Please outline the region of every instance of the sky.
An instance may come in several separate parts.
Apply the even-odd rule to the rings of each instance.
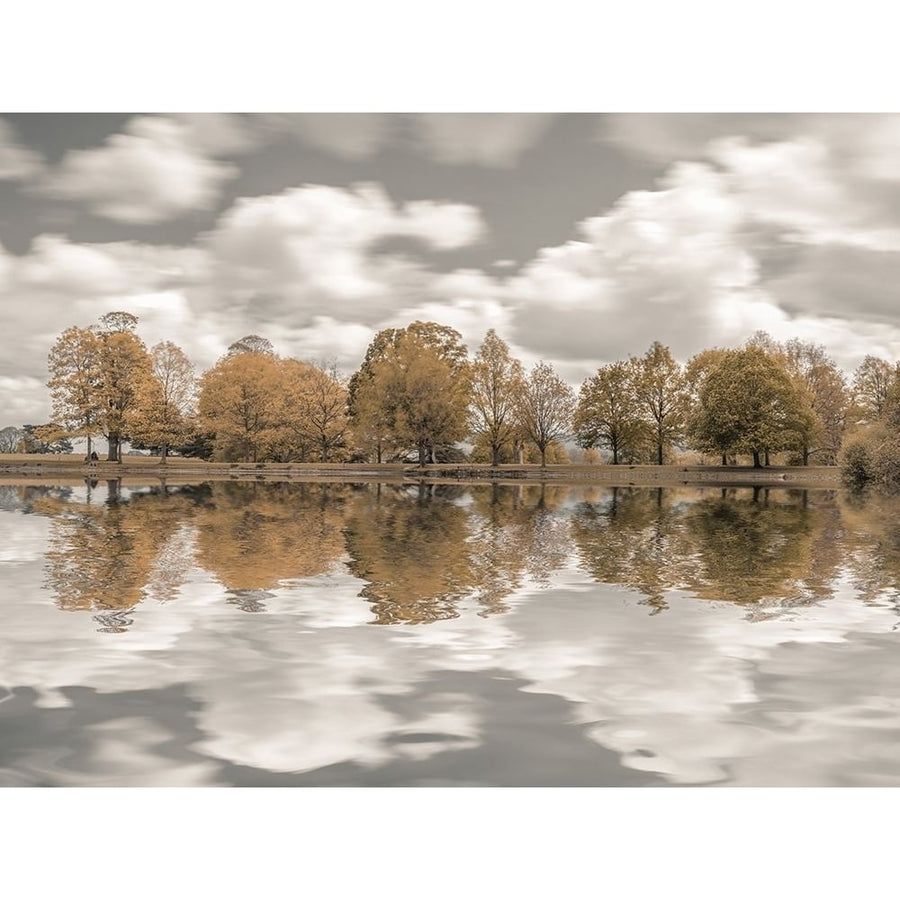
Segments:
[[[170,339],[182,347],[202,373],[236,340],[250,332],[269,338],[278,353],[355,370],[376,330],[428,319],[458,328],[472,354],[492,327],[527,365],[548,360],[576,387],[602,364],[643,352],[658,339],[681,361],[710,346],[737,346],[757,331],[820,343],[849,374],[867,354],[900,358],[900,309],[894,299],[900,256],[900,114],[413,113],[201,114],[0,114],[0,327],[4,336],[0,373],[0,426],[49,421],[46,357],[56,337],[69,325],[87,326],[112,309],[133,312],[146,344]]]

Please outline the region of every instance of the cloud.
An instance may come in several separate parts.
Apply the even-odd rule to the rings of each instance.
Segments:
[[[287,190],[277,195],[240,199],[219,220],[204,240],[215,261],[218,293],[213,299],[218,305],[226,295],[258,317],[291,318],[297,325],[309,321],[313,316],[339,309],[343,318],[363,323],[376,321],[405,297],[425,291],[429,276],[422,264],[404,255],[374,252],[379,243],[394,237],[410,237],[435,250],[452,249],[478,241],[485,229],[478,210],[471,206],[425,201],[396,206],[378,184],[363,184],[347,189],[310,185]]]
[[[542,250],[509,284],[509,294],[517,306],[513,335],[518,343],[550,359],[606,361],[642,351],[656,338],[669,344],[677,355],[688,355],[713,343],[736,340],[748,325],[763,327],[768,324],[769,310],[758,294],[756,260],[741,243],[742,208],[729,194],[723,176],[706,165],[686,164],[675,167],[658,190],[625,194],[608,215],[587,219],[578,226],[579,240]]]
[[[217,113],[177,113],[166,117],[183,127],[185,141],[197,151],[214,156],[223,156],[244,154],[260,147],[265,141],[264,129],[258,128],[257,117],[249,114]]]
[[[664,341],[682,360],[708,346],[734,346],[761,328],[780,338],[825,339],[826,347],[852,369],[860,360],[871,331],[865,320],[889,325],[879,345],[895,348],[895,305],[883,285],[892,283],[900,248],[900,235],[893,207],[882,197],[864,189],[843,160],[818,139],[805,138],[751,146],[745,138],[718,139],[707,146],[708,162],[678,163],[669,168],[652,191],[627,192],[608,213],[579,223],[576,240],[543,249],[509,283],[508,299],[515,304],[513,338],[529,351],[557,361],[572,378],[604,362],[642,351],[654,340]]]
[[[203,152],[210,146],[235,148],[237,137],[219,121],[215,126],[198,124],[197,120],[181,121],[159,116],[140,116],[130,120],[124,132],[110,136],[102,147],[68,151],[57,168],[46,176],[40,188],[42,193],[53,198],[84,203],[97,215],[128,224],[151,224],[179,217],[189,212],[207,210],[215,205],[224,182],[236,176],[238,170],[234,165],[212,159]]]
[[[259,119],[261,126],[277,133],[286,133],[317,149],[351,161],[364,159],[373,155],[384,146],[389,137],[391,117],[385,114],[371,113],[329,113],[325,114],[263,114]]]
[[[22,144],[13,126],[6,120],[0,117],[0,180],[24,180],[35,176],[40,173],[44,165],[43,158],[39,153],[29,149]]]
[[[539,140],[552,122],[553,115],[545,114],[440,113],[416,115],[413,120],[418,132],[418,146],[437,162],[454,165],[477,165],[501,168],[515,165],[522,154]]]

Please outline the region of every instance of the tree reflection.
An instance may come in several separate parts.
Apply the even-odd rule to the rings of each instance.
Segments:
[[[118,481],[108,486],[106,503],[63,501],[48,495],[41,498],[41,513],[53,516],[46,559],[47,584],[61,609],[113,611],[130,610],[143,599],[161,548],[192,508],[191,500],[180,495],[164,496],[155,490],[133,494],[127,500],[121,497]],[[106,628],[110,623],[100,622]]]
[[[674,490],[612,487],[603,492],[597,500],[579,504],[573,517],[573,535],[582,566],[598,581],[624,585],[640,592],[643,601],[651,605],[658,611],[667,608],[666,591],[687,585],[696,564],[693,546],[686,532],[680,492]]]
[[[471,551],[467,544],[469,512],[455,501],[464,495],[465,489],[456,485],[430,485],[422,483],[415,486],[378,486],[364,491],[354,500],[344,530],[351,574],[368,582],[360,594],[372,603],[376,624],[403,622],[417,624],[456,617],[457,602],[470,593],[472,585]]]
[[[268,591],[284,580],[316,576],[328,572],[344,554],[343,509],[352,489],[347,485],[235,482],[213,484],[206,502],[199,507],[196,515],[198,564],[212,572],[229,591]],[[242,608],[262,610],[260,597],[254,600],[249,596]]]
[[[718,489],[560,486],[552,484],[457,484],[371,485],[221,482],[189,487],[124,488],[117,482],[84,488],[10,485],[0,494],[0,503],[7,511],[48,516],[51,521],[45,568],[47,585],[61,610],[92,610],[102,631],[125,631],[143,601],[166,602],[177,596],[194,566],[205,568],[224,586],[228,603],[245,612],[264,612],[277,589],[293,579],[320,577],[342,565],[365,583],[359,595],[371,604],[375,622],[421,624],[455,617],[467,603],[482,616],[506,612],[515,593],[526,587],[550,585],[554,573],[574,561],[597,582],[630,587],[655,613],[666,609],[674,590],[704,600],[747,605],[751,618],[764,618],[789,607],[817,602],[833,595],[843,576],[870,602],[900,604],[900,526],[892,497],[766,488]]]
[[[726,489],[704,495],[680,489],[613,488],[600,500],[578,506],[572,529],[583,566],[599,581],[626,585],[640,592],[647,603],[663,610],[667,591],[682,590],[704,600],[718,600],[756,606],[759,618],[772,606],[781,608],[814,602],[830,596],[841,563],[839,515],[832,494],[820,492],[812,503],[806,491],[770,490],[766,488]]]
[[[695,543],[698,565],[688,587],[700,598],[779,608],[806,604],[825,598],[831,589],[825,574],[825,562],[816,551],[824,522],[818,508],[804,501],[803,492],[790,491],[772,492],[767,489],[754,488],[731,491],[724,497],[703,499],[692,507],[686,517],[689,535]]]
[[[505,599],[528,578],[545,585],[551,572],[566,560],[571,542],[567,517],[557,513],[557,506],[570,489],[544,485],[489,486],[419,485],[414,487],[375,487],[357,498],[345,530],[352,574],[368,582],[360,595],[371,602],[377,624],[398,623],[420,624],[458,616],[460,602],[472,599],[485,615],[506,611]]]
[[[477,514],[473,522],[473,534],[470,540],[472,570],[478,575],[474,591],[484,615],[507,611],[506,598],[524,583],[526,577],[543,586],[548,584],[551,574],[565,564],[571,549],[571,533],[569,515],[561,511],[561,507],[572,488],[544,484],[503,486],[494,485],[473,487],[471,491],[474,501],[473,508]]]
[[[855,493],[849,492],[842,495],[841,518],[845,528],[843,536],[847,562],[856,588],[868,599],[874,600],[887,592],[891,601],[900,608],[900,520],[897,515],[897,495],[875,492]]]

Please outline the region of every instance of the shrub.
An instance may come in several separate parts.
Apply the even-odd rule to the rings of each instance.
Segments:
[[[875,475],[871,455],[871,434],[864,433],[855,436],[847,441],[842,448],[839,460],[842,480],[851,487],[861,487],[874,479]]]

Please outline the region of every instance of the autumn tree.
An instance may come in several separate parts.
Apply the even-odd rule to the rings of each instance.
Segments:
[[[802,464],[807,466],[811,455],[818,454],[826,463],[834,463],[840,447],[845,425],[848,402],[848,396],[844,376],[833,360],[827,355],[824,346],[793,339],[780,346],[780,355],[788,372],[812,413],[811,427],[799,433],[799,448]]]
[[[135,332],[138,319],[127,312],[117,311],[102,316],[96,329],[99,342],[99,380],[98,389],[100,413],[99,426],[108,441],[108,461],[121,462],[121,444],[129,437],[128,428],[131,411],[136,404],[139,387],[150,375],[150,358],[146,348]]]
[[[626,362],[618,361],[599,368],[596,374],[582,384],[574,417],[574,426],[577,442],[583,448],[606,447],[612,454],[612,463],[617,466],[624,451],[634,451],[645,437],[645,428],[640,414],[634,366]]]
[[[698,420],[702,412],[700,397],[702,388],[707,378],[722,362],[728,351],[720,348],[710,348],[700,352],[687,361],[684,370],[687,408],[686,413],[686,437],[691,441],[700,426]],[[727,464],[727,454],[722,451],[721,458],[722,466]],[[693,446],[698,446],[695,440]]]
[[[739,350],[724,351],[718,363],[703,379],[698,392],[698,408],[691,422],[691,437],[695,447],[706,452],[751,454],[754,467],[761,467],[761,454],[796,447],[799,435],[811,429],[812,413],[783,366],[760,347],[750,346]]]
[[[131,439],[148,447],[159,448],[162,462],[165,463],[170,447],[180,445],[189,440],[193,432],[192,418],[196,399],[197,383],[193,366],[182,350],[172,342],[165,341],[155,345],[150,352],[150,367],[146,378],[138,385],[136,402],[129,418]]]
[[[98,432],[102,412],[101,383],[101,340],[93,329],[74,326],[67,329],[58,337],[50,351],[48,361],[50,377],[48,382],[51,398],[51,411],[53,418],[65,428],[70,437],[86,437],[88,457],[91,453],[93,436]]]
[[[281,395],[282,369],[278,358],[267,352],[251,350],[225,355],[201,377],[198,405],[201,429],[215,434],[215,452],[221,458],[256,462],[265,455],[268,448],[278,437],[277,430],[280,424],[283,399]]]
[[[468,365],[467,352],[458,332],[444,325],[417,321],[403,329],[386,329],[377,334],[370,345],[361,368],[351,379],[349,387],[349,409],[357,432],[377,439],[379,446],[387,439],[396,445],[416,448],[420,465],[433,460],[436,446],[455,443],[465,437],[468,402]]]
[[[527,437],[540,450],[542,467],[547,465],[547,449],[551,443],[567,435],[570,431],[575,410],[575,394],[569,385],[560,378],[551,365],[540,361],[522,381],[517,397],[516,413],[519,424]]]
[[[334,461],[346,446],[349,428],[347,409],[347,389],[334,366],[318,365],[287,358],[282,363],[284,382],[284,406],[282,426],[296,442],[302,461],[312,454],[321,462]]]
[[[275,355],[272,343],[267,339],[255,334],[247,335],[232,343],[228,348],[226,355],[230,357],[245,353],[258,353],[273,356]]]
[[[470,411],[472,432],[476,439],[481,438],[490,449],[492,465],[496,466],[500,463],[501,451],[514,437],[518,424],[516,417],[516,399],[521,389],[523,378],[523,370],[520,362],[511,356],[508,345],[490,328],[471,366],[470,375],[471,404]]]
[[[687,399],[684,372],[672,356],[670,350],[657,341],[653,343],[643,357],[632,359],[631,363],[634,368],[634,391],[640,412],[647,425],[647,432],[653,444],[657,464],[662,465],[667,451],[683,437],[685,424]]]
[[[882,358],[868,354],[853,373],[851,393],[858,417],[865,421],[871,422],[880,418],[891,387],[897,379],[897,368]]]

